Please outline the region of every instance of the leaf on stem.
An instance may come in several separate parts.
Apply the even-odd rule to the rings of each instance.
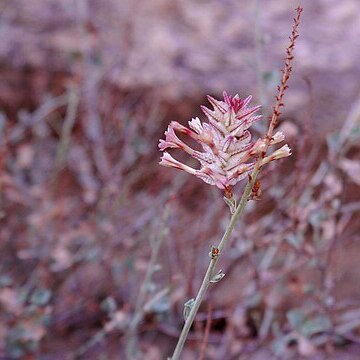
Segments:
[[[195,299],[193,298],[185,302],[184,307],[183,315],[185,320],[186,321],[188,317],[195,302]]]
[[[213,276],[211,280],[210,279],[210,283],[215,283],[220,281],[225,275],[225,273],[221,270],[219,270],[217,274]]]

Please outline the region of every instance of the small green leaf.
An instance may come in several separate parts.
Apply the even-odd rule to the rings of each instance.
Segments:
[[[100,306],[102,310],[103,310],[109,314],[113,313],[117,310],[117,306],[116,302],[114,298],[110,296],[103,300]]]
[[[276,356],[283,356],[288,349],[288,346],[291,341],[297,340],[297,335],[294,333],[288,333],[290,334],[283,335],[275,339],[271,344],[271,348],[273,352]]]
[[[164,297],[159,298],[155,301],[151,303],[151,307],[147,310],[150,312],[156,313],[157,314],[164,313],[168,311],[170,307],[169,298],[166,296],[162,296]]]
[[[288,311],[286,315],[289,322],[293,329],[298,329],[302,326],[305,321],[305,316],[302,310],[298,309],[293,309],[289,311]]]
[[[322,222],[328,218],[327,214],[323,211],[319,210],[318,211],[311,213],[311,215],[309,217],[309,221],[313,228],[318,228],[321,223]]]
[[[225,275],[225,273],[221,270],[219,270],[217,274],[213,276],[211,280],[210,279],[210,283],[215,283],[220,281]]]
[[[340,138],[339,133],[334,133],[332,134],[328,135],[326,139],[328,148],[331,151],[329,152],[335,153],[338,151],[339,147],[339,142]]]
[[[278,338],[271,343],[271,348],[273,352],[276,356],[279,356],[284,355],[284,354],[287,349],[288,343],[288,339],[284,336],[279,338]]]
[[[286,236],[285,239],[289,244],[293,246],[297,249],[301,249],[300,248],[303,242],[303,238],[302,234],[295,234],[291,233]]]
[[[186,302],[185,301],[183,314],[185,321],[186,321],[189,315],[194,304],[195,300],[194,298],[191,299]]]
[[[306,337],[310,337],[315,334],[323,332],[328,330],[331,328],[331,324],[330,320],[327,316],[323,315],[319,315],[311,319],[307,320],[301,327],[301,333]]]
[[[51,298],[52,294],[50,290],[48,289],[36,289],[32,294],[30,298],[30,302],[35,305],[42,306],[43,306],[47,305]]]

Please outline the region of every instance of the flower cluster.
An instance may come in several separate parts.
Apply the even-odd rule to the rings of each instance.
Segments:
[[[165,151],[159,163],[164,166],[178,168],[198,177],[208,184],[215,185],[221,189],[228,189],[244,178],[253,168],[258,157],[266,151],[266,144],[264,139],[258,139],[255,143],[251,141],[251,135],[248,130],[253,123],[262,117],[259,115],[255,115],[261,106],[249,107],[251,96],[241,100],[240,95],[231,96],[223,92],[224,101],[217,100],[209,96],[207,98],[213,107],[213,111],[202,105],[202,110],[208,119],[209,123],[201,122],[198,117],[191,120],[188,128],[175,121],[170,123],[165,133],[165,140],[160,140],[159,145],[160,150],[163,151],[168,148],[175,148],[183,150],[200,163],[200,169],[195,169],[178,161]],[[291,155],[291,149],[285,145],[262,159],[262,164]],[[203,151],[196,151],[179,139],[176,132],[189,136],[202,146]],[[284,135],[278,131],[270,140],[270,145],[276,144],[284,140]]]

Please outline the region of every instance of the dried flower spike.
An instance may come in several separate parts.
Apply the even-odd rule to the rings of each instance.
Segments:
[[[209,96],[207,97],[214,110],[209,109],[204,106],[201,107],[210,123],[201,122],[198,117],[191,120],[188,128],[175,121],[170,123],[165,133],[165,140],[160,140],[159,145],[160,150],[163,151],[168,148],[176,148],[184,151],[200,163],[200,169],[194,169],[174,159],[168,152],[164,152],[160,164],[164,166],[180,169],[198,177],[210,185],[215,185],[219,188],[227,191],[238,182],[246,177],[253,168],[257,158],[265,151],[266,147],[265,139],[258,139],[255,143],[251,142],[251,135],[249,129],[254,122],[260,119],[261,115],[255,115],[261,106],[248,107],[252,96],[242,99],[238,95],[231,96],[223,92],[224,101],[217,100]],[[291,151],[287,144],[270,155],[263,158],[262,165],[275,160],[291,155]],[[193,149],[178,138],[176,132],[189,136],[202,146],[203,151],[198,151]],[[284,135],[279,131],[270,139],[270,146],[284,140]]]

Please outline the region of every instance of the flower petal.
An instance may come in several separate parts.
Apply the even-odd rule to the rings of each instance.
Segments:
[[[164,152],[160,162],[158,163],[161,165],[167,167],[171,167],[179,169],[187,172],[193,175],[195,175],[197,171],[194,169],[178,161],[171,156],[168,152]]]

